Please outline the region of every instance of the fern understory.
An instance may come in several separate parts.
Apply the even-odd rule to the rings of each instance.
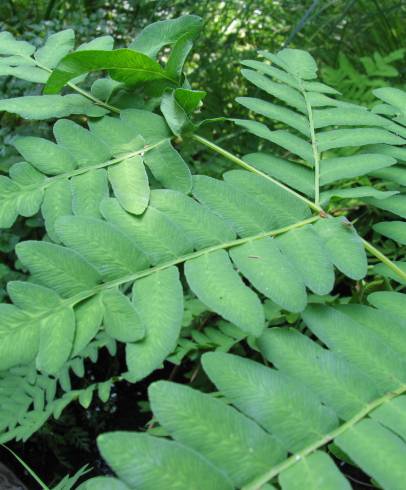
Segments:
[[[1,73],[44,85],[44,94],[0,101],[0,109],[34,121],[52,119],[54,140],[30,136],[16,138],[13,144],[21,157],[0,180],[0,227],[11,228],[19,216],[43,220],[43,240],[22,241],[15,246],[19,269],[29,273],[29,280],[8,282],[8,301],[0,304],[0,442],[25,441],[76,400],[87,410],[96,394],[106,404],[115,383],[138,383],[170,361],[176,366],[190,359],[204,368],[207,393],[165,380],[150,384],[149,397],[154,418],[145,434],[122,432],[103,434],[97,439],[101,454],[118,477],[100,476],[81,483],[81,490],[181,488],[193,489],[346,489],[352,487],[336,464],[341,461],[358,467],[382,488],[398,490],[403,486],[406,451],[405,414],[405,295],[401,292],[406,282],[405,252],[406,182],[406,94],[399,89],[383,88],[372,91],[378,100],[371,109],[342,100],[335,89],[317,80],[317,63],[307,52],[287,48],[275,54],[260,50],[261,60],[243,60],[243,76],[256,87],[255,96],[236,99],[250,111],[248,119],[230,120],[258,139],[258,152],[238,157],[199,134],[201,126],[224,123],[222,119],[196,121],[193,113],[200,109],[206,92],[191,89],[182,68],[202,25],[198,17],[189,16],[148,26],[127,49],[113,50],[113,40],[106,35],[74,50],[74,34],[70,29],[54,35],[39,49],[6,33],[0,34]],[[181,155],[183,144],[200,145],[243,169],[228,170],[220,179],[192,173]],[[388,256],[371,242],[371,229],[358,233],[359,209],[382,210],[389,219],[372,223],[375,234],[398,244]],[[101,381],[86,378],[88,362],[96,363],[103,348],[113,360],[122,351],[126,362],[118,373]],[[85,91],[87,73],[108,71]],[[65,490],[76,485],[81,473],[54,487]],[[164,46],[172,48],[164,66],[156,58]],[[340,294],[335,285],[344,283],[357,294]],[[196,328],[192,320],[207,310],[210,315]]]

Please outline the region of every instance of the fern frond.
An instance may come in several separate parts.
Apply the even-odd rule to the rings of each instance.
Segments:
[[[246,79],[284,105],[269,102],[258,98],[240,97],[237,101],[266,120],[276,121],[276,126],[287,126],[289,130],[283,129],[270,130],[263,122],[248,120],[235,120],[235,122],[257,136],[281,148],[286,158],[279,158],[262,152],[246,155],[243,160],[262,171],[307,195],[315,198],[316,204],[326,204],[332,196],[341,196],[345,198],[370,196],[382,200],[387,196],[372,188],[364,187],[340,189],[335,186],[342,180],[385,171],[397,162],[390,153],[379,151],[381,145],[400,146],[406,143],[406,128],[400,124],[380,115],[361,106],[340,101],[335,90],[316,81],[317,67],[313,58],[303,50],[285,49],[276,54],[260,52],[271,63],[250,60],[241,62],[250,69],[243,69],[242,73]],[[359,149],[373,144],[372,150],[360,156]],[[345,148],[352,149],[350,156],[334,153]],[[334,188],[321,193],[321,188],[334,184]]]
[[[210,488],[242,488],[246,490],[257,490],[268,482],[278,482],[283,490],[302,488],[330,488],[351,489],[350,484],[330,457],[327,445],[333,442],[357,465],[386,490],[402,488],[404,480],[404,459],[406,451],[403,415],[405,406],[406,368],[400,353],[405,349],[404,308],[399,316],[393,306],[405,304],[406,296],[400,293],[383,292],[371,295],[370,300],[378,309],[368,306],[342,305],[337,308],[319,305],[309,306],[303,314],[304,323],[318,339],[314,340],[292,328],[269,328],[257,341],[263,355],[275,367],[267,367],[251,360],[220,352],[203,354],[203,368],[230,405],[222,400],[175,383],[160,381],[150,385],[149,395],[154,415],[174,441],[170,441],[145,434],[117,432],[99,436],[98,443],[101,453],[122,482],[130,487],[145,488],[207,488],[201,484],[214,475],[223,475],[223,480],[210,483]],[[184,456],[177,449],[181,447],[195,455],[187,467],[181,464]],[[201,458],[206,462],[205,477],[201,473]],[[387,313],[391,318],[391,328],[388,332]],[[391,336],[396,342],[387,342]]]

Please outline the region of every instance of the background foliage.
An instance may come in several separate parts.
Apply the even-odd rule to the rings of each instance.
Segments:
[[[244,95],[255,96],[259,90],[247,84],[240,72],[240,60],[254,58],[258,46],[272,52],[287,46],[309,50],[320,64],[323,80],[341,91],[344,99],[370,105],[373,99],[372,90],[387,85],[404,87],[406,80],[405,64],[406,2],[399,0],[336,0],[325,1],[265,0],[147,1],[52,0],[44,1],[8,0],[0,3],[0,30],[5,30],[38,46],[50,35],[63,29],[74,28],[79,44],[100,35],[110,34],[116,39],[116,47],[127,46],[141,29],[152,22],[193,13],[204,18],[203,34],[195,43],[192,55],[187,62],[186,71],[193,88],[208,91],[204,106],[204,117],[225,115],[233,118],[246,117],[246,110],[235,102],[235,98]],[[105,404],[96,400],[87,411],[77,405],[69,407],[58,421],[51,420],[25,444],[15,443],[10,445],[34,469],[46,479],[50,464],[56,469],[46,483],[52,485],[68,472],[74,472],[85,461],[90,463],[98,474],[106,470],[95,445],[95,437],[102,432],[118,429],[138,429],[148,424],[154,434],[154,426],[145,391],[152,380],[163,378],[192,384],[196,388],[206,389],[207,381],[198,361],[203,352],[213,349],[247,355],[254,359],[260,357],[245,344],[239,344],[241,332],[235,332],[227,322],[206,311],[199,301],[191,297],[187,300],[181,340],[163,373],[155,374],[135,386],[123,382],[115,386],[109,402]],[[22,277],[23,273],[13,251],[16,244],[23,239],[37,239],[41,222],[36,218],[21,219],[9,230],[0,232],[0,298],[5,297],[4,287],[7,281]],[[0,172],[4,173],[19,158],[10,143],[15,134],[51,137],[51,125],[46,122],[34,124],[7,113],[1,113],[0,149]],[[257,141],[243,128],[226,124],[207,127],[203,130],[224,147],[238,154],[245,154],[258,150]],[[229,165],[194,144],[189,144],[182,153],[198,173],[219,176]],[[119,373],[118,361],[102,349],[98,362],[86,364],[87,376],[95,381]],[[0,98],[6,98],[40,93],[34,84],[4,76],[0,82]],[[374,289],[374,285],[357,284],[355,290],[341,277],[339,287],[339,293],[361,297]],[[293,314],[282,317],[270,302],[267,314],[275,326],[286,321],[294,323],[298,317]],[[385,252],[394,259],[400,253],[393,242],[373,235]],[[366,210],[359,219],[358,229],[368,230],[373,217]],[[364,476],[349,468],[350,477],[364,481]],[[214,335],[214,326],[219,327],[221,335]],[[361,483],[358,488],[368,488]]]

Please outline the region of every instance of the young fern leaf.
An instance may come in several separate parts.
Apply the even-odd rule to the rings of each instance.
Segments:
[[[203,354],[203,368],[227,402],[171,382],[159,381],[150,385],[149,396],[155,417],[174,441],[163,440],[149,435],[125,432],[107,433],[99,437],[98,444],[102,455],[124,485],[145,489],[158,487],[164,484],[167,489],[201,488],[201,482],[213,475],[222,474],[224,479],[209,488],[259,490],[268,482],[278,483],[283,490],[302,488],[327,488],[349,490],[351,485],[330,456],[327,445],[333,441],[350,459],[386,490],[402,489],[404,478],[404,459],[406,450],[403,414],[405,408],[406,368],[400,354],[405,352],[404,314],[398,316],[392,309],[392,304],[404,304],[406,296],[399,293],[385,292],[383,297],[371,295],[371,300],[377,307],[342,305],[338,308],[316,305],[308,306],[303,315],[304,323],[318,339],[314,340],[292,328],[268,328],[257,341],[263,355],[274,367],[270,368],[248,359],[220,352]],[[175,452],[178,447],[192,451],[196,459],[191,464],[193,468],[203,459],[206,465],[206,476],[192,474],[182,463],[183,454]],[[388,344],[388,324],[386,319],[387,311],[391,311],[391,325],[396,342]],[[92,488],[90,479],[81,488]],[[360,321],[366,311],[368,321]],[[363,308],[362,316],[358,315],[357,308]],[[146,451],[145,447],[154,448],[154,452]]]
[[[165,186],[184,192],[189,192],[191,187],[191,174],[186,164],[169,141],[170,133],[162,118],[155,114],[154,123],[155,135],[153,143],[147,132],[144,140],[142,124],[138,133],[134,130],[145,111],[129,109],[122,111],[120,120],[106,116],[89,124],[89,131],[70,120],[61,119],[54,126],[53,131],[57,143],[38,137],[20,137],[15,140],[14,145],[26,161],[12,166],[10,170],[10,178],[4,176],[0,177],[0,227],[5,228],[12,226],[18,214],[29,217],[41,210],[48,234],[53,241],[59,242],[53,225],[58,217],[72,214],[78,216],[101,217],[99,208],[102,200],[110,195],[109,183],[121,206],[130,213],[141,214],[147,207],[150,193],[148,179],[144,164],[145,163],[155,178]]]
[[[271,130],[262,122],[250,120],[235,120],[236,123],[256,135],[282,148],[288,157],[282,158],[261,152],[247,155],[243,158],[247,163],[307,195],[314,198],[316,205],[327,203],[333,195],[345,198],[371,196],[376,200],[384,199],[391,195],[368,187],[361,187],[343,190],[336,187],[339,181],[372,173],[392,166],[397,162],[390,154],[373,150],[361,155],[353,150],[351,156],[331,156],[331,152],[347,148],[359,148],[376,143],[387,145],[405,145],[406,128],[360,106],[343,102],[335,98],[337,91],[323,84],[315,81],[317,74],[317,67],[313,58],[306,52],[294,49],[285,49],[276,54],[260,52],[270,63],[250,60],[241,62],[250,69],[242,69],[243,76],[260,89],[286,105],[282,105],[257,98],[239,97],[237,101],[263,118],[276,121],[278,125],[287,126],[289,130],[281,129]],[[322,188],[333,184],[333,188],[323,193]]]

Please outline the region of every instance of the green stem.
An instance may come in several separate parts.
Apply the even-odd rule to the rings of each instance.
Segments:
[[[312,209],[317,212],[323,212],[323,209],[318,205],[313,202],[282,183],[263,172],[250,165],[231,153],[212,142],[196,134],[191,137],[196,141],[197,141],[223,156],[224,157],[249,171],[267,179],[304,202]]]
[[[93,102],[97,105],[105,108],[115,113],[120,114],[121,110],[107,103],[102,101],[94,96],[88,92],[82,89],[76,85],[68,81],[67,85],[74,90],[83,96],[87,98]]]
[[[262,486],[269,482],[278,475],[300,461],[305,457],[333,440],[341,434],[352,427],[358,422],[364,418],[373,410],[392,399],[400,395],[406,391],[406,385],[401,385],[398,389],[388,393],[368,404],[353,417],[342,425],[326,435],[322,438],[294,454],[278,465],[272,468],[268,471],[241,488],[241,490],[260,490]]]
[[[377,258],[389,268],[404,280],[406,281],[406,273],[393,262],[385,255],[366,240],[362,239],[364,245],[366,250],[367,250],[373,255]]]
[[[313,117],[312,108],[307,95],[303,89],[302,93],[305,100],[308,115],[312,148],[314,161],[314,181],[315,203],[318,207],[320,203],[320,155],[317,146],[314,125]]]

